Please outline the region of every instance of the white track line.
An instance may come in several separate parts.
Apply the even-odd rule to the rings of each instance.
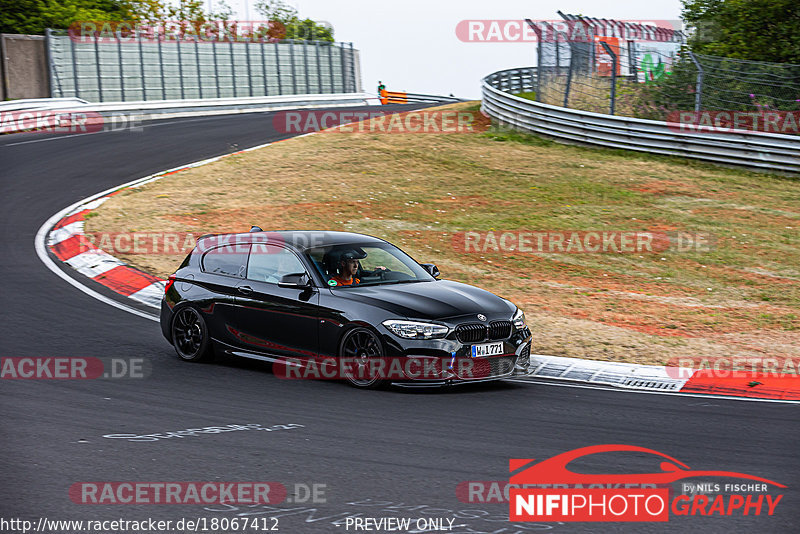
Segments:
[[[34,240],[35,249],[39,258],[44,264],[48,268],[58,276],[74,287],[93,298],[112,306],[122,310],[147,319],[158,322],[159,318],[154,314],[150,314],[117,301],[103,295],[79,282],[65,273],[49,256],[45,242],[50,229],[68,213],[85,202],[114,191],[119,188],[115,187],[97,195],[88,198],[78,202],[62,210],[51,217],[39,228]]]

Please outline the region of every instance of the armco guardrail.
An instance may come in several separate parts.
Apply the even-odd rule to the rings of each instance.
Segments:
[[[455,103],[465,101],[454,96],[445,96],[398,92],[389,91],[382,89],[379,96],[382,104],[400,104],[412,102],[413,103]]]
[[[77,106],[81,107],[89,103],[85,100],[70,97],[66,98],[52,98],[30,99],[20,99],[0,102],[0,112],[19,111],[48,110],[53,109],[66,109]]]
[[[126,115],[137,122],[160,119],[271,111],[299,108],[310,108],[356,106],[367,104],[367,95],[360,93],[349,93],[345,94],[318,94],[258,97],[187,100],[173,100],[107,103],[81,103],[73,99],[51,99],[58,102],[53,106],[49,106],[41,100],[37,100],[31,107],[8,109],[18,117],[28,112],[47,110],[62,110],[66,112],[90,112],[91,118],[87,124],[91,124],[93,120],[104,120],[108,118],[117,118],[121,115]],[[24,127],[26,122],[20,119],[14,128],[4,121],[2,133],[12,133],[28,130]],[[0,108],[0,113],[7,111]]]
[[[521,130],[545,135],[562,141],[660,154],[688,157],[720,164],[743,166],[757,170],[800,173],[800,137],[796,136],[738,130],[730,133],[699,133],[680,131],[680,125],[656,121],[600,114],[544,104],[516,96],[510,93],[530,90],[531,68],[501,70],[484,78],[482,88],[482,108],[492,119]]]

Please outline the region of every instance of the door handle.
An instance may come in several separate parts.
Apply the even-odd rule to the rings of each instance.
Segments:
[[[245,295],[249,295],[253,293],[253,289],[249,286],[240,286],[236,288],[240,293]]]

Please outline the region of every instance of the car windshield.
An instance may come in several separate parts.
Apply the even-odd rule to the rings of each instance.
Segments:
[[[372,243],[370,244],[339,244],[310,249],[305,253],[312,263],[331,289],[349,288],[372,285],[425,282],[435,279],[415,261],[401,250],[387,243]]]

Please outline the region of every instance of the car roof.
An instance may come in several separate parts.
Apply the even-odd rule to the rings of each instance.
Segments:
[[[307,230],[295,231],[261,231],[223,234],[209,234],[201,236],[196,243],[206,249],[216,246],[215,240],[221,245],[230,244],[262,243],[279,244],[293,248],[299,251],[303,251],[313,248],[343,244],[363,245],[384,243],[384,240],[371,236],[357,233],[336,231],[317,231]]]

